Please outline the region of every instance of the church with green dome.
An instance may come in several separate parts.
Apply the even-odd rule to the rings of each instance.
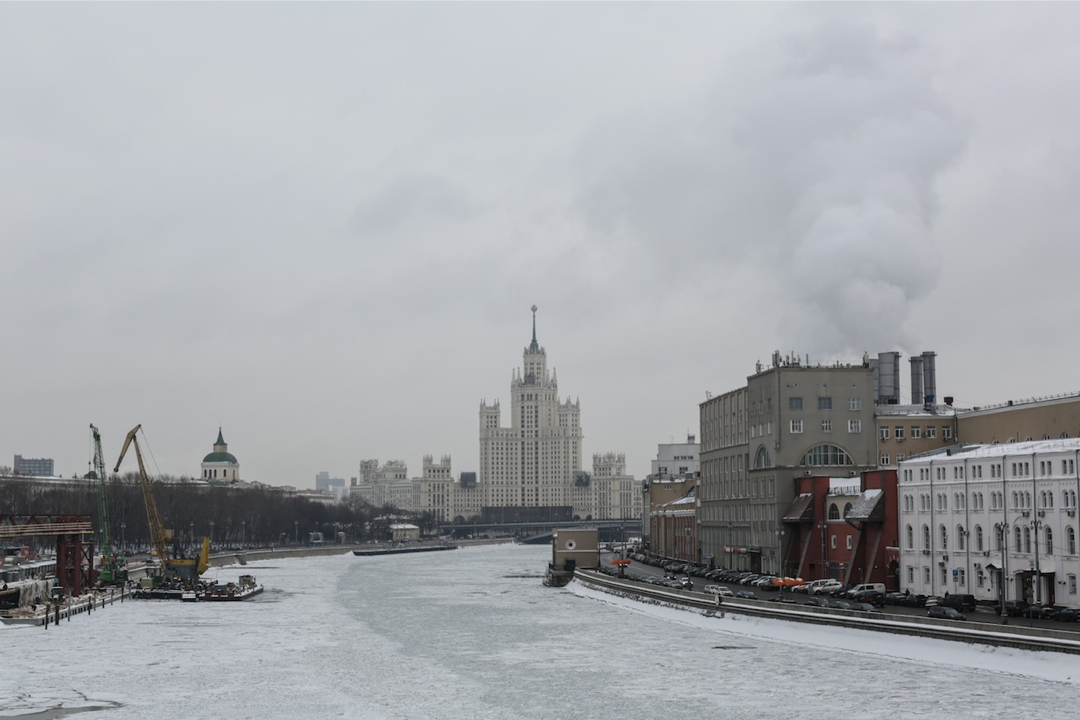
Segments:
[[[240,480],[238,460],[233,454],[229,453],[220,428],[219,433],[212,452],[204,457],[202,464],[202,480],[209,482],[220,482],[234,483]]]

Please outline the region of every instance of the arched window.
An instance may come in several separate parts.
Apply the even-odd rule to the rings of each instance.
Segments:
[[[1048,526],[1045,530],[1045,537],[1046,553],[1049,557],[1054,554],[1052,529]]]
[[[1017,553],[1021,552],[1021,531],[1019,527],[1014,528],[1015,550]]]
[[[1069,526],[1066,531],[1068,555],[1075,555],[1077,551],[1076,544],[1076,534],[1073,527]]]
[[[907,549],[914,549],[913,540],[913,529],[911,525],[907,525],[906,527]]]
[[[840,520],[840,515],[838,506],[834,503],[829,505],[828,516],[828,520]]]
[[[759,469],[766,468],[770,466],[769,454],[765,448],[761,447],[757,452],[755,458],[755,463],[754,468]]]
[[[948,544],[947,531],[946,526],[942,525],[939,527],[939,531],[941,543],[941,550],[946,551],[948,548]]]
[[[923,533],[923,549],[929,550],[931,546],[931,539],[930,530],[927,525],[923,525],[922,529]]]
[[[837,446],[829,444],[823,444],[814,447],[807,451],[802,460],[802,466],[852,466],[854,463],[844,450]]]
[[[957,526],[956,531],[957,543],[957,547],[958,551],[965,551],[965,542],[964,531],[962,526]]]
[[[1032,553],[1031,542],[1031,531],[1029,527],[1025,527],[1023,531],[1024,541],[1024,553]]]
[[[976,525],[975,529],[976,545],[976,550],[980,552],[984,550],[984,543],[983,530],[980,525]]]
[[[844,519],[848,516],[852,509],[852,504],[850,503],[846,503],[844,507],[843,514]]]
[[[1054,500],[1052,492],[1047,492],[1047,507],[1052,509],[1054,506]]]

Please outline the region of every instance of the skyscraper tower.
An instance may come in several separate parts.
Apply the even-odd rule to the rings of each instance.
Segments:
[[[511,426],[502,428],[500,418],[501,411],[498,401],[491,405],[482,400],[480,408],[480,446],[479,483],[484,492],[484,505],[488,507],[568,507],[576,472],[581,469],[582,438],[579,401],[559,400],[556,372],[548,373],[546,350],[538,344],[536,333],[536,306],[532,305],[533,322],[531,343],[524,349],[522,370],[513,370],[511,382]]]

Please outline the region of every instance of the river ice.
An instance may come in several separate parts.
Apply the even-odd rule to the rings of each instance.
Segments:
[[[223,581],[250,571],[268,590],[244,604],[129,601],[50,628],[8,627],[0,628],[0,646],[7,661],[0,677],[0,717],[54,717],[92,709],[94,718],[664,718],[803,718],[1014,717],[1073,718],[1080,703],[1080,658],[733,616],[715,618],[616,598],[575,585],[559,590],[540,586],[549,548],[501,545],[430,554],[361,558],[350,555],[259,562],[217,571]]]

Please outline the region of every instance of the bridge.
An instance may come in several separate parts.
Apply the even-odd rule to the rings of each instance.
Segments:
[[[513,523],[468,523],[462,524],[444,523],[439,526],[439,534],[449,534],[455,537],[462,537],[466,535],[481,536],[485,534],[497,536],[510,535],[518,538],[520,542],[527,544],[549,544],[555,529],[573,529],[598,528],[600,541],[623,541],[632,536],[641,536],[641,520],[595,520],[580,521],[566,520],[562,521],[523,522]]]

